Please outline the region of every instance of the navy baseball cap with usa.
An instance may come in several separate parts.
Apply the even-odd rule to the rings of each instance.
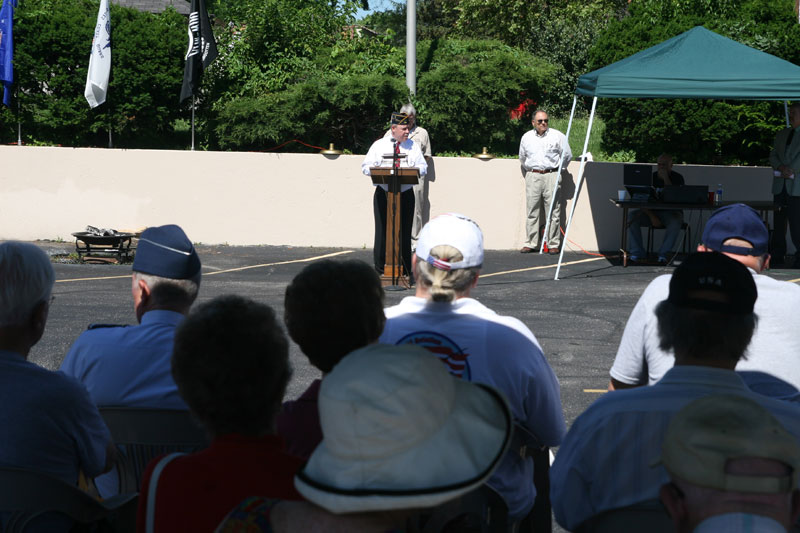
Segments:
[[[668,301],[677,307],[733,314],[752,314],[757,296],[757,289],[750,271],[741,263],[721,253],[715,252],[702,252],[689,255],[675,270],[670,281]]]
[[[173,279],[191,279],[199,273],[201,266],[199,257],[192,243],[182,229],[175,224],[147,228],[140,236],[135,255],[132,270],[138,272]]]
[[[744,204],[738,203],[725,206],[715,210],[709,218],[703,233],[702,242],[705,246],[715,251],[723,252],[740,255],[763,256],[767,253],[769,237],[767,227],[757,212],[752,208]],[[743,240],[751,244],[752,248],[748,247],[722,244],[727,240],[733,238]]]

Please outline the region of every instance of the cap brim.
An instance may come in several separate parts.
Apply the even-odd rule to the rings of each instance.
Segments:
[[[500,393],[490,387],[457,380],[455,407],[442,428],[426,441],[419,443],[411,449],[385,458],[374,459],[370,462],[339,457],[330,451],[323,440],[313,453],[307,464],[295,477],[295,487],[308,500],[333,513],[363,512],[384,510],[433,507],[471,491],[486,482],[502,458],[510,443],[513,430],[512,416],[507,403]],[[356,479],[363,486],[352,486]]]

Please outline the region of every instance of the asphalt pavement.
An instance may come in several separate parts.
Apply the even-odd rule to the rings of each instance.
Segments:
[[[553,279],[558,256],[520,253],[516,251],[487,251],[482,275],[472,296],[499,313],[518,317],[535,333],[561,384],[564,409],[569,423],[607,388],[608,373],[627,318],[640,293],[654,277],[671,271],[672,267],[644,266],[621,267],[618,258],[567,252],[558,282]],[[91,323],[132,324],[136,322],[131,299],[130,264],[64,264],[57,261],[54,265],[57,278],[47,329],[41,341],[31,352],[31,360],[50,369],[57,369],[72,342]],[[277,246],[197,246],[204,269],[199,301],[230,293],[245,295],[270,305],[282,316],[284,288],[307,263],[326,257],[371,260],[371,249],[318,248]],[[287,395],[297,397],[318,374],[295,345],[291,344],[291,360],[295,370]],[[36,242],[56,259],[74,251],[70,243]],[[392,305],[413,291],[386,292],[386,305]]]

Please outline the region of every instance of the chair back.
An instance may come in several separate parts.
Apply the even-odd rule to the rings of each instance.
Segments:
[[[113,464],[119,479],[119,493],[134,492],[139,490],[142,475],[149,462],[156,457],[167,453],[178,452],[191,453],[207,447],[209,440],[204,430],[191,416],[189,411],[162,409],[113,407],[100,407],[99,411],[107,426],[117,449],[117,458]]]
[[[649,500],[626,507],[607,511],[590,518],[576,529],[576,533],[616,533],[624,531],[646,531],[650,533],[673,533],[675,529],[672,520],[663,504],[658,500]]]
[[[532,457],[534,464],[534,483],[537,493],[533,508],[525,518],[516,522],[509,519],[507,506],[501,495],[487,484],[457,499],[439,506],[416,517],[410,531],[424,533],[449,533],[453,532],[484,533],[550,533],[552,529],[552,522],[549,481],[550,451],[534,434],[519,424],[515,424],[514,432],[508,453],[519,454],[521,458]]]
[[[91,524],[108,518],[113,514],[125,513],[131,527],[133,523],[130,517],[135,517],[137,494],[122,494],[103,501],[99,501],[77,487],[50,475],[25,469],[9,467],[0,467],[0,512],[4,514],[5,524],[4,532],[9,533],[25,532],[30,528],[37,527],[42,530],[42,519],[53,518],[57,524],[64,523],[67,527],[74,522],[85,524]],[[66,515],[70,520],[58,516],[48,517],[42,516],[51,513]]]
[[[534,478],[533,482],[536,489],[536,498],[533,507],[529,513],[519,524],[517,529],[521,533],[552,533],[552,512],[550,496],[550,483],[549,476],[551,460],[550,449],[541,442],[536,435],[518,423],[515,423],[514,434],[511,445],[511,450],[517,450],[521,457],[531,457],[534,465]]]
[[[515,523],[509,523],[507,505],[499,493],[486,484],[460,497],[418,514],[408,521],[406,530],[410,533],[511,533],[517,531]]]

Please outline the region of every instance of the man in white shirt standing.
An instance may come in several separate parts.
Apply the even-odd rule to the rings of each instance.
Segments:
[[[426,175],[425,179],[421,178],[418,184],[413,187],[415,203],[411,238],[412,244],[416,243],[419,233],[428,220],[430,208],[428,197],[428,180]],[[430,140],[428,132],[424,128],[420,127],[416,124],[416,109],[412,104],[408,103],[401,107],[400,112],[408,115],[409,134],[408,138],[418,145],[424,156],[427,164],[431,162],[432,156]],[[388,129],[383,138],[390,138],[392,135],[392,130]]]
[[[560,204],[558,200],[558,191],[555,187],[559,177],[557,169],[566,167],[571,160],[572,154],[566,136],[557,130],[548,128],[549,118],[545,111],[538,110],[533,115],[532,124],[534,129],[523,135],[520,143],[519,156],[526,187],[527,213],[526,229],[527,239],[520,252],[524,253],[539,252],[539,231],[540,223],[539,216],[543,199],[545,212],[549,210],[550,204],[554,202],[548,235],[544,239],[551,254],[560,253]]]
[[[371,167],[391,167],[393,159],[390,154],[396,152],[406,157],[396,160],[400,168],[418,168],[421,177],[427,174],[427,163],[417,143],[409,139],[409,115],[402,113],[393,113],[391,119],[391,136],[379,139],[372,144],[362,164],[362,172],[369,177]],[[375,224],[375,232],[373,252],[375,269],[383,275],[386,251],[387,185],[378,185],[375,190],[373,201]],[[401,221],[401,249],[404,272],[411,273],[411,233],[414,210],[414,195],[411,185],[401,185],[400,215]]]

